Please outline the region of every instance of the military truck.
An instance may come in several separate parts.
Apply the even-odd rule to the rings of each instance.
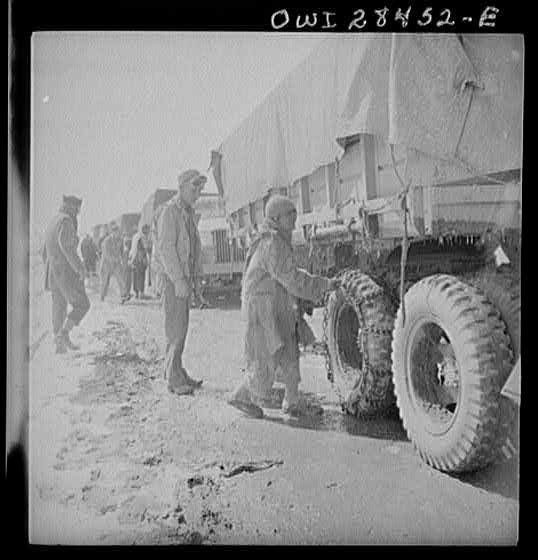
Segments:
[[[132,237],[138,230],[139,222],[141,217],[141,213],[137,212],[133,212],[131,213],[125,213],[120,215],[116,220],[119,226],[121,234],[124,236]]]
[[[196,205],[195,210],[200,216],[198,224],[202,247],[202,260],[204,275],[202,281],[202,289],[204,297],[217,300],[237,297],[240,291],[241,283],[241,277],[244,266],[245,254],[245,248],[238,239],[230,237],[223,201],[218,193],[203,193]]]
[[[223,192],[233,236],[246,238],[262,220],[264,205],[273,191],[287,193],[299,208],[294,244],[298,261],[312,272],[340,277],[343,287],[324,300],[323,339],[328,377],[339,396],[344,411],[363,419],[384,413],[396,406],[408,435],[424,462],[444,472],[473,471],[517,451],[518,406],[504,394],[518,396],[520,341],[520,272],[522,149],[523,39],[517,35],[367,35],[327,37],[215,150],[213,173]]]

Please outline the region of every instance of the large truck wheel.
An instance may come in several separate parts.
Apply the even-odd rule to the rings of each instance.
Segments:
[[[396,318],[392,346],[392,358],[396,398],[402,421],[409,437],[423,460],[430,465],[445,472],[459,472],[477,470],[496,460],[507,443],[508,427],[504,420],[503,403],[500,393],[503,384],[510,372],[513,360],[509,339],[499,313],[486,297],[474,288],[449,275],[436,275],[425,278],[411,287],[405,296],[405,323],[400,305]]]
[[[495,274],[495,275],[486,274],[475,279],[473,285],[479,289],[496,308],[500,314],[510,340],[515,364],[520,356],[521,320],[520,322],[521,309],[520,286],[518,281],[508,276]],[[501,399],[501,416],[509,435],[506,446],[503,450],[503,454],[507,458],[517,454],[519,446],[519,409],[517,403],[502,394]]]
[[[521,307],[520,289],[517,285],[514,287],[511,282],[507,282],[497,281],[495,276],[483,276],[476,279],[473,285],[479,289],[498,310],[505,325],[511,342],[511,346],[516,361],[520,354],[520,331],[521,325],[520,321]]]
[[[394,309],[389,299],[382,289],[367,275],[355,270],[345,272],[341,275],[342,289],[330,295],[325,306],[324,327],[327,355],[327,365],[332,377],[332,382],[346,412],[361,417],[369,416],[387,409],[395,403],[392,379],[391,356],[391,339],[394,320]]]

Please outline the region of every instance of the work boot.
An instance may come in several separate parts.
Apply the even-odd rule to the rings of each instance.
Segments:
[[[179,395],[188,395],[194,393],[194,388],[191,384],[187,383],[183,374],[177,373],[177,370],[172,370],[169,377],[168,384],[168,390],[172,393]]]
[[[287,415],[295,417],[306,416],[319,416],[323,414],[323,408],[319,405],[315,403],[311,403],[307,402],[304,398],[301,398],[291,403],[284,399],[282,406],[282,412]]]
[[[190,377],[184,369],[183,371],[184,375],[184,379],[187,384],[190,385],[195,388],[199,388],[203,384],[203,380],[197,380]]]
[[[168,390],[172,393],[180,396],[183,395],[189,395],[194,393],[194,386],[185,384],[181,385],[177,385],[168,383]]]
[[[257,404],[263,408],[280,409],[282,405],[283,399],[283,394],[282,390],[277,389],[273,389],[267,396],[263,397],[256,397],[255,400]]]
[[[74,344],[71,340],[69,336],[69,331],[76,325],[71,319],[67,319],[64,325],[60,330],[57,335],[57,340],[60,341],[60,345],[62,345],[71,350],[78,350],[81,348]]]
[[[242,385],[227,403],[250,416],[256,418],[263,418],[264,414],[263,409],[253,402],[250,395],[250,392],[246,386]]]

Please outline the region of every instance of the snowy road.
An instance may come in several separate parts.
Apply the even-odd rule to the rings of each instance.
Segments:
[[[113,294],[102,304],[91,290],[92,309],[72,337],[82,347],[79,353],[55,356],[48,326],[50,321],[49,294],[35,291],[32,300],[32,356],[30,376],[30,534],[32,543],[102,544],[513,544],[517,541],[518,503],[518,457],[470,476],[451,477],[425,466],[414,452],[397,417],[391,416],[366,422],[342,416],[324,370],[322,357],[309,353],[302,357],[303,391],[326,407],[323,418],[307,421],[289,421],[276,409],[268,409],[265,420],[249,419],[225,403],[242,375],[242,325],[238,308],[193,310],[184,363],[193,377],[204,379],[204,387],[193,396],[178,397],[168,394],[162,374],[163,332],[161,309],[156,301],[131,302],[121,307]],[[322,333],[319,309],[311,322],[318,337]]]

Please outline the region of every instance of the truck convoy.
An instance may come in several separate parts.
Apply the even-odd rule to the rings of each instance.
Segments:
[[[346,412],[365,419],[397,406],[404,426],[420,457],[429,465],[446,472],[473,471],[516,451],[519,395],[523,54],[523,38],[515,35],[377,34],[333,35],[321,41],[308,58],[271,93],[212,154],[214,178],[224,197],[232,237],[245,245],[263,219],[264,205],[273,192],[284,192],[295,201],[299,213],[294,242],[297,259],[312,272],[341,277],[343,288],[322,302],[327,373]]]

